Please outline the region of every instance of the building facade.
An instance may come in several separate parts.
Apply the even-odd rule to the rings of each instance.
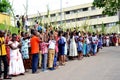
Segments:
[[[89,4],[84,4],[70,7],[66,8],[63,8],[62,11],[62,13],[60,9],[58,10],[51,11],[49,12],[50,17],[48,19],[48,12],[45,12],[40,14],[30,15],[29,17],[29,21],[31,21],[36,18],[40,19],[39,18],[39,17],[42,18],[42,22],[45,23],[49,22],[54,25],[60,26],[62,22],[62,27],[68,28],[73,27],[80,27],[86,24],[90,26],[95,29],[95,28],[99,28],[97,29],[101,28],[102,24],[103,25],[108,28],[113,28],[111,27],[116,26],[116,29],[113,31],[118,31],[119,29],[118,25],[116,24],[119,20],[119,15],[117,14],[113,16],[102,15],[102,13],[103,9],[100,9],[93,6],[92,3],[87,3]]]
[[[9,15],[4,13],[0,13],[0,24],[3,24],[10,25],[10,16]]]

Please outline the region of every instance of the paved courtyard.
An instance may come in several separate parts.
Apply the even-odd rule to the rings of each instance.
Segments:
[[[120,47],[105,47],[107,48],[103,48],[97,56],[88,57],[83,59],[84,60],[78,61],[79,60],[70,61],[67,63],[65,67],[58,67],[60,68],[54,71],[42,72],[39,70],[41,72],[37,74],[31,74],[31,70],[29,73],[25,73],[25,75],[21,76],[13,77],[13,79],[11,80],[120,80]]]

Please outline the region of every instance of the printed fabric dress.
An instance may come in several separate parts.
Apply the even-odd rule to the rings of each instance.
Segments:
[[[86,55],[87,53],[87,45],[85,41],[83,44],[83,55]]]
[[[73,36],[71,40],[70,38],[70,47],[69,56],[73,57],[76,56],[77,56],[77,48],[74,36]]]
[[[29,59],[29,49],[28,51],[30,40],[28,39],[24,40],[24,39],[21,40],[22,44],[21,51],[23,59]]]
[[[25,72],[24,66],[23,63],[22,56],[19,50],[20,49],[14,49],[16,50],[10,49],[10,57],[9,70],[9,74],[12,75],[17,75]],[[16,42],[9,41],[8,44],[10,44],[14,47],[16,47],[20,44],[16,41]]]

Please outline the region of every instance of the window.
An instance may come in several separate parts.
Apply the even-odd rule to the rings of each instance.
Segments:
[[[66,20],[66,23],[69,23],[70,21],[71,20]]]
[[[90,16],[90,19],[94,19],[98,17],[96,16]]]
[[[114,23],[110,23],[106,24],[106,27],[111,27],[116,25],[116,22],[112,22]]]
[[[93,6],[92,5],[91,10],[94,10],[97,9]]]
[[[44,18],[47,18],[47,15],[45,15]]]
[[[76,21],[80,21],[80,18],[77,18]]]
[[[88,11],[88,8],[83,8],[83,11]]]
[[[55,22],[51,22],[51,24],[55,24]]]
[[[70,14],[70,11],[66,11],[65,14]]]
[[[72,22],[75,22],[75,19],[71,19]]]
[[[73,10],[73,13],[77,13],[79,11],[77,10]]]
[[[62,22],[60,21],[56,22],[59,24]]]
[[[61,16],[61,12],[57,14],[59,15],[57,16]]]
[[[98,27],[96,25],[92,25],[94,26],[92,27],[96,29]]]
[[[82,12],[84,10],[80,9],[79,8],[78,12]]]
[[[79,20],[86,20],[87,18],[88,17],[84,17]]]
[[[90,19],[93,19],[105,17],[104,15],[93,15],[95,16],[90,16]]]
[[[55,17],[56,15],[55,14],[51,14],[51,17]]]
[[[70,11],[70,14],[73,14],[78,12],[78,10],[74,10]]]

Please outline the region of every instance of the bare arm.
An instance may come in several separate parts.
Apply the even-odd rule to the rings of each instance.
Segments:
[[[12,50],[15,50],[19,48],[17,47],[13,47],[11,43],[9,46]]]

